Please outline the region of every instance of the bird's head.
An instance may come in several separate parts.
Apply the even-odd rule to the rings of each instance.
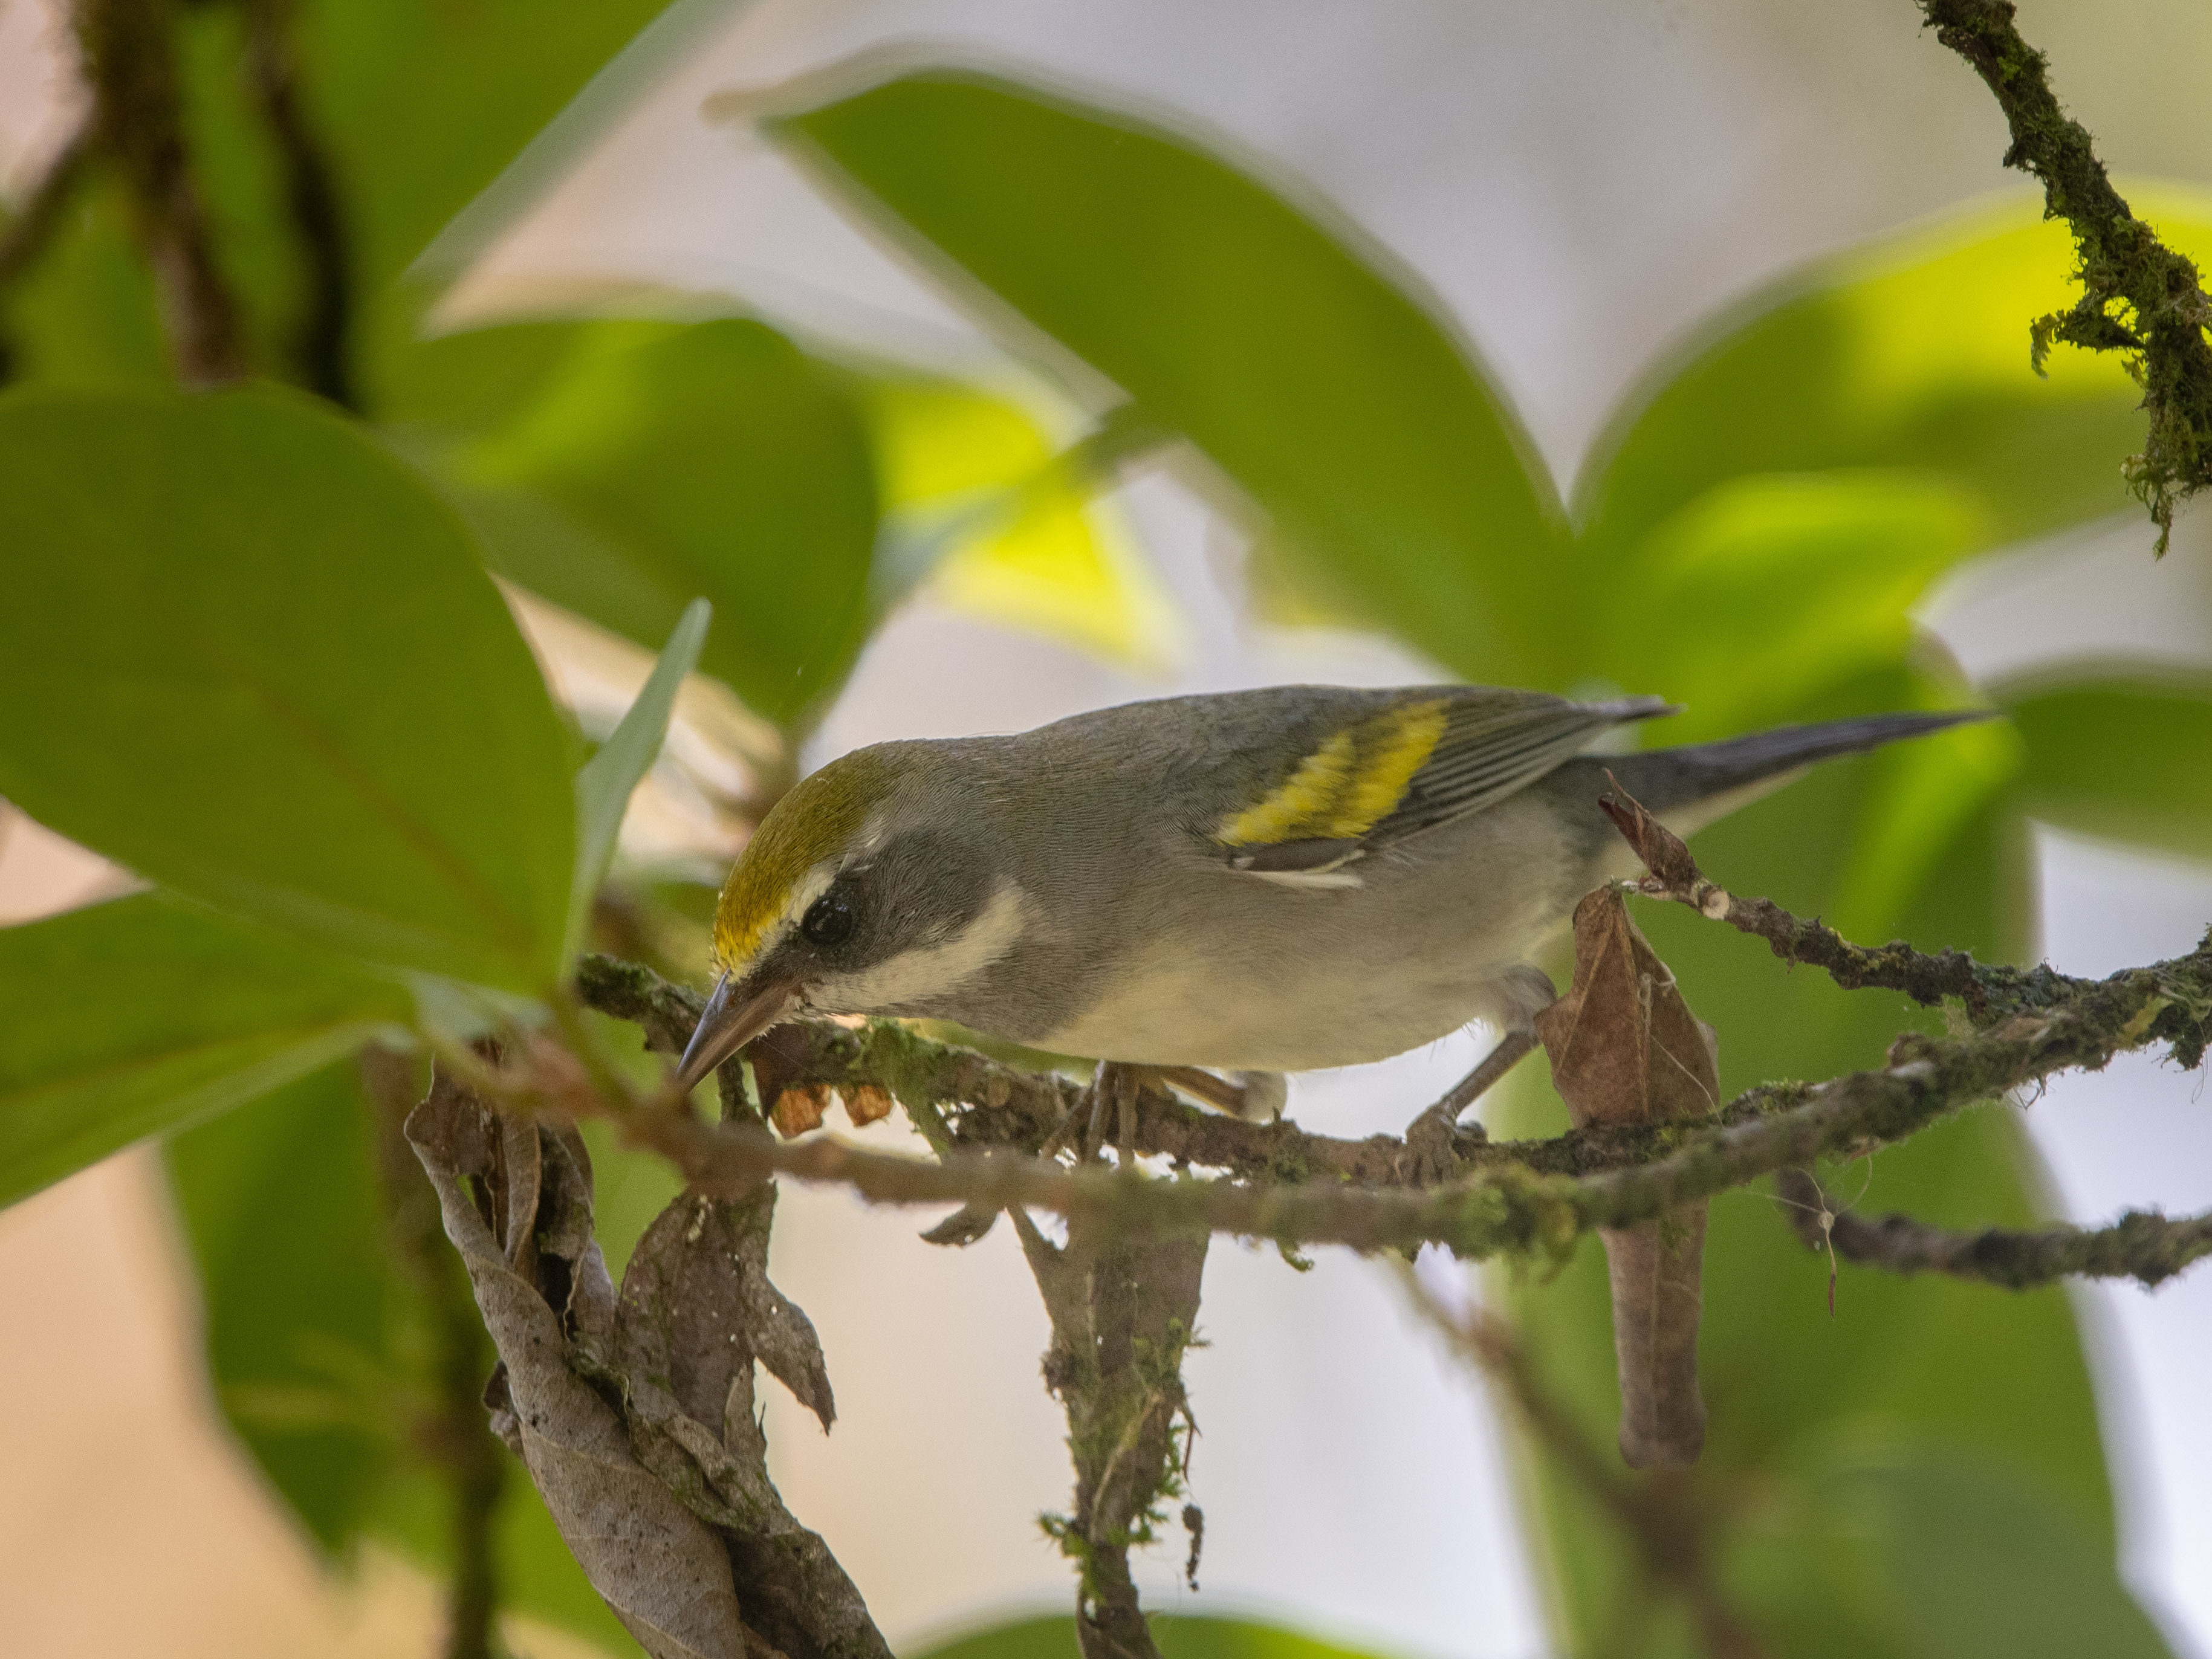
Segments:
[[[1028,917],[1026,897],[1011,876],[998,872],[947,744],[911,742],[880,745],[848,754],[804,779],[769,812],[732,870],[720,896],[713,933],[719,980],[678,1068],[679,1085],[688,1090],[757,1035],[792,1013],[915,1013],[975,978],[1012,948]]]

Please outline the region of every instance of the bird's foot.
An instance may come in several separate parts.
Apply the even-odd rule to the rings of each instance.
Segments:
[[[1421,1186],[1437,1184],[1452,1178],[1457,1171],[1456,1125],[1453,1118],[1441,1109],[1442,1102],[1425,1110],[1409,1124],[1403,1135],[1405,1151],[1400,1159],[1400,1177],[1411,1184]]]
[[[1508,1031],[1491,1052],[1459,1083],[1412,1121],[1405,1133],[1404,1177],[1416,1184],[1434,1184],[1451,1178],[1457,1173],[1458,1156],[1455,1146],[1461,1114],[1536,1047],[1539,1040],[1534,1030]],[[1480,1125],[1474,1125],[1474,1133],[1483,1135]]]

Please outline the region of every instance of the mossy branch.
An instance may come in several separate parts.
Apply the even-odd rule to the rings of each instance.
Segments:
[[[2006,117],[2012,137],[2004,164],[2033,173],[2045,185],[2047,216],[2064,218],[2076,239],[2082,297],[2070,309],[2037,319],[2031,327],[2032,358],[2039,372],[2052,342],[2063,342],[2094,351],[2118,351],[2143,388],[2148,428],[2143,450],[2124,463],[2128,481],[2158,526],[2157,553],[2166,552],[2175,507],[2212,481],[2212,344],[2206,340],[2212,307],[2192,262],[2164,245],[2112,186],[2087,130],[2065,114],[2048,82],[2048,59],[2021,38],[2010,0],[1921,0],[1923,11],[1942,42],[1965,58],[1987,84]]]
[[[2115,1054],[2163,1043],[2180,1065],[2197,1066],[2212,1037],[2212,935],[2190,955],[2092,982],[2051,979],[2021,998],[2015,972],[1978,968],[1984,1011],[1961,1038],[1900,1038],[1886,1066],[1815,1085],[1765,1086],[1731,1102],[1712,1128],[1673,1126],[1519,1144],[1459,1143],[1454,1179],[1424,1188],[1398,1183],[1400,1143],[1385,1137],[1357,1143],[1208,1117],[1147,1090],[1138,1113],[1137,1150],[1232,1172],[1223,1179],[1164,1179],[1001,1154],[1033,1149],[1074,1097],[1066,1080],[1031,1075],[888,1025],[798,1024],[782,1040],[804,1045],[799,1065],[807,1082],[882,1087],[938,1123],[948,1151],[934,1163],[862,1148],[826,1136],[781,1142],[763,1128],[706,1125],[665,1103],[623,1114],[628,1136],[670,1157],[697,1185],[737,1192],[769,1172],[848,1184],[872,1202],[1048,1210],[1095,1226],[1156,1236],[1215,1231],[1273,1240],[1288,1247],[1336,1243],[1366,1251],[1440,1243],[1463,1256],[1564,1255],[1584,1231],[1632,1226],[1782,1170],[1904,1139],[1939,1119],[2069,1069],[2098,1069]],[[579,968],[579,994],[604,1012],[642,1021],[655,1047],[679,1046],[699,1001],[636,966],[592,957]],[[592,1109],[587,1100],[551,1100],[568,1110]]]
[[[2135,1279],[2154,1287],[2212,1252],[2212,1212],[2172,1219],[2154,1212],[2128,1211],[2112,1225],[2089,1230],[2063,1224],[2037,1230],[1952,1230],[1895,1214],[1875,1220],[1830,1210],[1811,1176],[1793,1169],[1778,1176],[1778,1190],[1795,1208],[1791,1220],[1804,1243],[1818,1250],[1830,1246],[1844,1259],[1906,1275],[1932,1271],[2018,1290],[2069,1276]]]

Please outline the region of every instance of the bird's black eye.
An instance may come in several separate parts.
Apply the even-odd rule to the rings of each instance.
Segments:
[[[808,908],[800,923],[800,931],[805,939],[817,946],[832,947],[844,942],[854,930],[854,917],[849,905],[842,896],[835,893],[824,893]]]

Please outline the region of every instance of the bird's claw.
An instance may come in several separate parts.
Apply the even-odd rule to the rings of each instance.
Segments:
[[[1457,1172],[1458,1157],[1456,1149],[1457,1127],[1441,1103],[1423,1111],[1408,1126],[1403,1136],[1405,1150],[1401,1159],[1401,1178],[1419,1187],[1438,1184],[1452,1178]]]

